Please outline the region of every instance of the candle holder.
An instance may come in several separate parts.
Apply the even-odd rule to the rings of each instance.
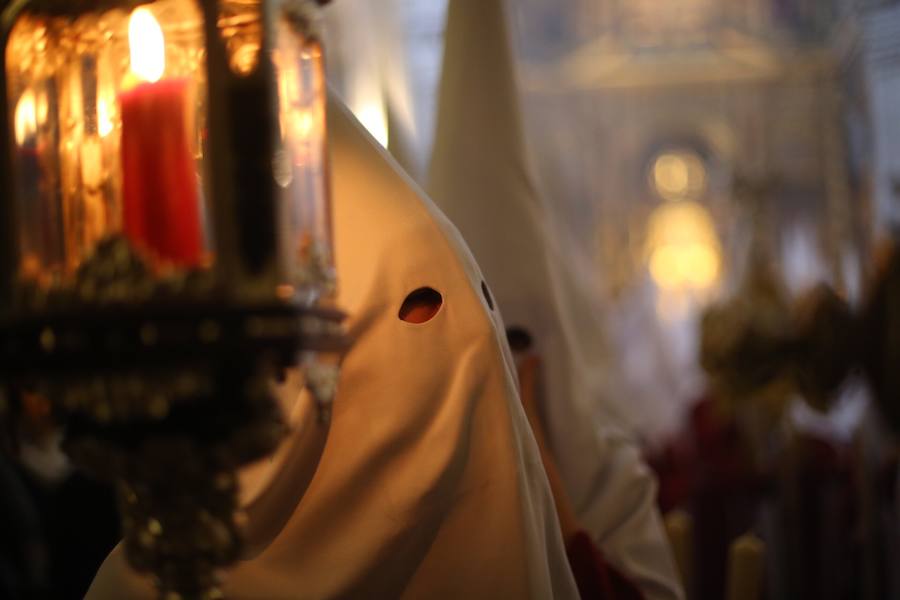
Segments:
[[[127,559],[136,570],[154,574],[160,598],[217,598],[216,572],[240,557],[241,533],[235,474],[239,467],[274,450],[286,428],[269,386],[285,368],[302,363],[324,428],[328,422],[336,372],[322,356],[344,350],[340,311],[333,307],[334,276],[327,177],[323,51],[315,27],[318,1],[290,0],[16,0],[3,13],[3,51],[0,135],[0,272],[0,410],[24,392],[45,395],[66,434],[65,448],[75,462],[117,486]]]

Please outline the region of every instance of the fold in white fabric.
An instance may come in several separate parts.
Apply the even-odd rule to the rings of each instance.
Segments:
[[[643,461],[624,419],[615,364],[604,335],[599,303],[592,303],[585,286],[576,277],[554,234],[553,212],[536,189],[525,143],[503,0],[450,0],[435,140],[427,192],[461,232],[482,269],[506,323],[529,328],[543,357],[546,381],[544,410],[551,446],[580,521],[611,561],[636,582],[649,600],[683,597],[656,506],[656,481]]]
[[[486,598],[577,598],[540,457],[515,391],[514,372],[499,316],[483,296],[481,273],[455,230],[364,131],[343,106],[332,101],[329,108],[337,266],[340,277],[339,305],[349,313],[349,331],[356,341],[344,360],[330,432],[318,468],[301,500],[291,480],[304,487],[304,475],[293,472],[291,464],[308,465],[308,461],[283,450],[270,464],[257,467],[247,493],[252,502],[266,501],[261,549],[226,574],[224,589],[227,598]],[[127,569],[120,549],[116,549],[103,565],[89,593],[88,599],[151,597],[153,587]],[[430,321],[416,325],[398,319],[399,308],[409,292],[428,286],[442,294],[442,307]],[[296,423],[302,423],[307,400],[294,394]]]

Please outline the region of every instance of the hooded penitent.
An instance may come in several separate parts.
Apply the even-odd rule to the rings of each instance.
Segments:
[[[633,441],[625,433],[622,405],[628,399],[616,397],[615,374],[596,307],[573,274],[552,233],[552,213],[536,191],[526,154],[503,0],[450,0],[436,134],[428,185],[430,195],[461,232],[481,266],[506,323],[530,329],[542,354],[546,379],[545,414],[550,444],[580,521],[611,561],[638,584],[648,599],[680,598],[680,588],[655,506],[655,480],[643,462]]]
[[[302,453],[316,450],[314,440],[294,447],[312,408],[304,394],[287,394],[285,405],[298,429],[278,456],[253,474],[247,492],[262,539],[253,556],[225,574],[226,598],[576,598],[540,457],[515,391],[511,360],[502,337],[502,323],[482,288],[481,274],[455,230],[338,103],[331,102],[328,122],[332,161],[336,255],[340,280],[339,305],[349,313],[349,331],[356,341],[344,360],[330,432],[317,470],[301,499],[309,462]],[[152,586],[127,568],[120,548],[105,562],[87,597],[94,599],[151,596]],[[407,295],[425,286],[439,292],[443,301],[440,309],[429,321],[415,325],[397,317]]]

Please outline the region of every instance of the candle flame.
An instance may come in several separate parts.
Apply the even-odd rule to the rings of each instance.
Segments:
[[[16,142],[20,145],[24,145],[27,140],[35,135],[37,131],[37,113],[34,93],[30,88],[23,93],[18,102],[16,108],[14,121]]]
[[[150,10],[140,6],[132,12],[129,21],[129,40],[131,71],[140,79],[151,83],[160,80],[165,70],[165,41],[162,29]]]

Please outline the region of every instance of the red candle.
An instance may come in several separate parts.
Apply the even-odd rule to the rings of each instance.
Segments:
[[[199,214],[198,185],[191,148],[191,133],[188,102],[190,81],[183,79],[163,79],[154,83],[144,82],[120,94],[122,123],[121,152],[123,175],[123,225],[125,233],[136,245],[149,251],[160,261],[188,267],[199,265],[203,249]]]

